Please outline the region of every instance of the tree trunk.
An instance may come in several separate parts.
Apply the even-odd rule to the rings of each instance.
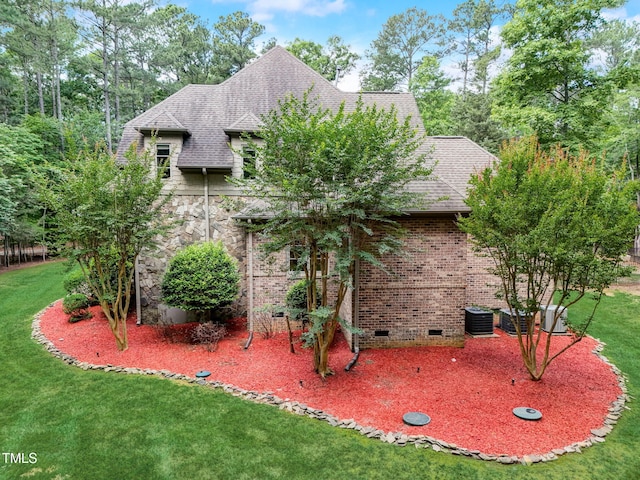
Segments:
[[[326,376],[332,375],[336,372],[329,368],[328,363],[330,342],[316,342],[314,350],[315,370],[322,378],[326,378]]]
[[[113,84],[114,90],[114,96],[115,116],[116,126],[119,127],[120,123],[120,64],[119,57],[120,53],[119,51],[120,47],[119,30],[120,32],[119,26],[116,25],[114,28],[114,56],[113,60],[114,66],[114,80]]]
[[[23,94],[24,110],[24,114],[27,115],[29,114],[29,81],[27,69],[25,64],[24,68],[23,81],[23,87],[24,91]]]
[[[290,349],[290,353],[295,354],[294,344],[293,339],[293,333],[291,327],[290,320],[288,315],[285,317],[288,334],[289,345]]]
[[[42,74],[38,72],[36,75],[37,84],[38,92],[39,109],[40,113],[44,116],[45,115],[44,98],[43,89],[42,78]]]
[[[126,322],[126,316],[124,319],[120,316],[117,308],[113,309],[111,305],[103,299],[100,303],[103,311],[108,320],[110,328],[115,338],[117,347],[119,351],[123,351],[128,348],[128,344]]]
[[[109,94],[109,67],[107,43],[107,25],[105,20],[103,18],[101,27],[102,33],[102,55],[103,77],[103,91],[105,115],[106,142],[108,151],[112,153],[111,122],[110,95]],[[104,0],[103,5],[104,7]]]

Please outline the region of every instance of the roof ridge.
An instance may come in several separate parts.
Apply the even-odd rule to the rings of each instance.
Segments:
[[[337,91],[337,92],[344,93],[331,82],[300,59],[280,45],[276,45],[265,53],[260,56],[250,63],[246,65],[232,76],[224,80],[221,84],[217,84],[222,86],[233,82],[238,78],[247,74],[246,72],[254,69],[256,65],[259,65],[263,63],[270,57],[279,53],[283,53],[296,62],[310,73],[323,81]]]

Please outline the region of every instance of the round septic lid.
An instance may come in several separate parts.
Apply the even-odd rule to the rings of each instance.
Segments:
[[[204,378],[208,377],[211,373],[210,372],[205,370],[201,370],[196,373],[196,377],[199,378]]]
[[[535,409],[527,407],[518,407],[513,410],[513,414],[519,418],[527,420],[538,420],[542,418],[541,412]]]
[[[403,420],[405,424],[412,426],[420,426],[427,425],[431,420],[429,416],[423,413],[417,412],[409,412],[403,415]]]

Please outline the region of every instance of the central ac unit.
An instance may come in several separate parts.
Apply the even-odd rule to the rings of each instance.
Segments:
[[[566,325],[567,313],[566,306],[550,305],[546,307],[541,307],[541,322],[542,330],[546,332],[550,332],[553,325],[554,318],[559,311],[560,313],[557,322],[551,333],[553,334],[566,333],[567,329]]]

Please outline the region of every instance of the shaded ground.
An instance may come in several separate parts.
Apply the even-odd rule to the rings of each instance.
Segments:
[[[620,291],[636,295],[640,295],[640,267],[636,266],[635,269],[635,273],[631,277],[627,277],[619,279],[616,283],[611,285],[610,287],[605,293],[609,291]]]
[[[11,263],[8,267],[0,263],[0,274],[5,272],[12,271],[33,266],[46,263],[59,262],[63,261],[66,259],[52,258],[54,259],[48,258],[46,260],[42,260],[42,258],[37,257],[33,261],[25,262],[19,262]]]
[[[88,363],[169,371],[193,376],[202,369],[213,373],[209,378],[249,390],[272,393],[283,399],[291,399],[321,410],[341,419],[352,419],[361,425],[412,435],[428,435],[465,448],[492,454],[521,455],[546,452],[590,438],[592,429],[601,427],[611,404],[620,393],[617,378],[608,366],[591,352],[597,343],[589,338],[574,346],[549,368],[541,382],[530,381],[520,359],[516,339],[496,330],[496,338],[468,338],[464,348],[428,347],[363,351],[354,368],[346,373],[343,368],[354,356],[340,337],[331,351],[330,364],[337,374],[323,381],[312,371],[311,352],[297,345],[295,354],[289,354],[286,334],[266,340],[257,335],[250,347],[244,350],[247,334],[243,319],[236,319],[230,326],[230,333],[213,353],[185,341],[187,325],[179,327],[171,334],[151,326],[136,327],[134,317],[129,322],[130,350],[118,352],[103,315],[96,308],[94,319],[70,325],[58,302],[41,317],[41,331],[62,351]],[[428,414],[433,421],[425,427],[409,427],[402,422],[402,415],[410,411],[420,411]],[[543,413],[542,420],[535,422],[520,420],[512,414],[512,409],[523,406],[535,408]],[[570,341],[568,336],[554,338],[555,349]]]

